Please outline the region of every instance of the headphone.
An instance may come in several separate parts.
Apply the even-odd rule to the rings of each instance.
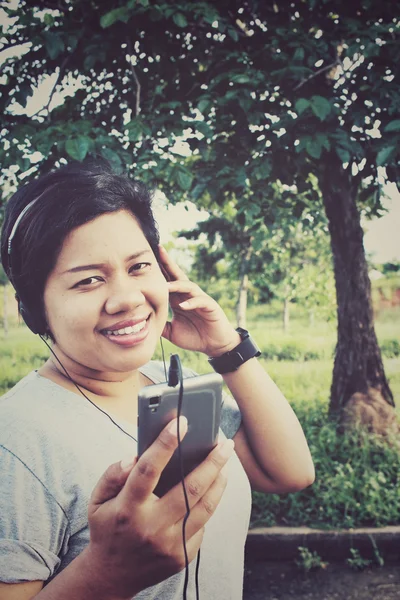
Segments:
[[[42,315],[36,313],[28,307],[27,303],[22,298],[23,294],[18,291],[12,268],[12,242],[17,230],[18,226],[22,219],[32,206],[40,199],[43,194],[42,194],[26,205],[17,218],[13,226],[7,242],[7,248],[9,272],[8,276],[16,292],[16,296],[18,303],[19,312],[28,328],[35,334],[41,335],[45,335],[48,331],[46,322]]]

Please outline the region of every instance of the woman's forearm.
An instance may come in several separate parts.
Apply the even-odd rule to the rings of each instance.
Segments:
[[[314,479],[314,470],[312,458],[301,426],[295,414],[284,396],[257,359],[253,358],[245,363],[236,371],[224,375],[224,379],[241,410],[243,426],[248,446],[258,466],[269,480],[275,485],[278,492],[291,491],[304,488],[311,484]],[[267,481],[266,491],[273,491]]]
[[[68,566],[41,590],[38,594],[34,596],[34,600],[125,600],[132,597],[136,594],[131,594],[127,597],[117,596],[109,587],[105,578],[106,574],[94,564],[91,559],[89,546],[68,565]]]

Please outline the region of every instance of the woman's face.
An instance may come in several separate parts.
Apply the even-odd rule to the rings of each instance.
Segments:
[[[72,231],[66,238],[54,268],[48,278],[44,292],[44,303],[48,325],[60,354],[76,367],[85,373],[87,369],[105,373],[120,373],[135,370],[151,359],[167,318],[168,310],[168,291],[166,281],[148,242],[135,218],[128,211],[122,210],[117,212],[104,214]]]

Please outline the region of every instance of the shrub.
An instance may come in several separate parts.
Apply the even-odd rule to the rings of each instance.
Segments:
[[[386,357],[387,358],[395,358],[399,356],[400,356],[400,342],[396,339],[390,339],[383,341],[380,346],[381,351],[382,355]]]
[[[323,359],[326,353],[323,348],[314,348],[310,349],[302,342],[291,341],[280,345],[276,344],[272,344],[260,345],[263,357],[267,360],[285,361],[305,361]]]
[[[400,524],[400,495],[398,482],[400,478],[400,455],[399,446],[395,444],[391,445],[379,438],[363,431],[357,431],[343,435],[337,434],[335,423],[328,422],[326,405],[315,403],[313,407],[300,405],[296,411],[301,422],[312,453],[316,471],[316,479],[313,485],[305,490],[287,495],[267,495],[255,492],[253,498],[252,525],[283,525],[294,526],[307,525],[312,527],[325,529],[393,525]]]

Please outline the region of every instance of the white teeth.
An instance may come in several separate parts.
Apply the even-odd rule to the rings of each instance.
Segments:
[[[143,322],[138,323],[133,326],[126,327],[118,330],[105,330],[105,334],[108,335],[122,335],[136,333],[140,332],[145,326],[146,324],[146,320],[141,321]]]

